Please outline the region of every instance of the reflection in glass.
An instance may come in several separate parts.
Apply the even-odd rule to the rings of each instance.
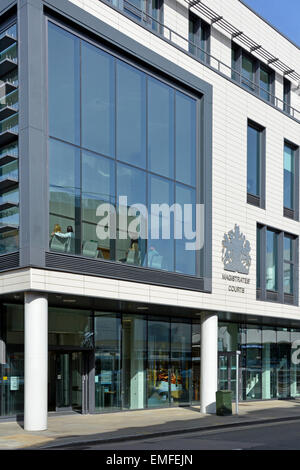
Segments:
[[[80,44],[79,38],[49,23],[49,32],[48,41],[49,47],[48,51],[49,89],[49,131],[50,135],[78,145],[80,144],[80,58],[79,48]]]
[[[196,100],[191,98],[180,92],[176,91],[176,127],[175,131],[176,141],[176,179],[181,182],[192,186],[196,186],[196,107]]]
[[[286,328],[277,328],[277,349],[278,353],[277,370],[277,397],[283,399],[290,397],[290,372],[291,362],[290,364],[291,356],[290,331]]]
[[[293,249],[294,239],[289,236],[285,235],[284,238],[284,261],[283,265],[284,273],[283,277],[285,278],[283,279],[284,285],[284,293],[289,294],[293,294],[294,289],[293,288],[293,283],[294,285],[293,278],[294,267],[293,256]]]
[[[110,203],[114,205],[115,193],[115,165],[112,160],[87,152],[82,152],[82,187],[81,206],[82,228],[82,254],[88,257],[106,259],[114,259],[113,241],[108,238],[104,239],[107,232],[106,228],[107,224],[107,212],[103,210],[101,217],[97,211],[98,207],[102,204]],[[99,238],[97,234],[97,224],[102,230],[102,237]]]
[[[177,184],[176,187],[176,204],[180,204],[180,209],[176,210],[175,216],[176,218],[176,228],[183,236],[179,239],[175,240],[175,246],[176,272],[193,275],[196,275],[196,250],[187,250],[185,245],[196,242],[195,236],[191,236],[196,233],[196,191],[193,189],[183,185]]]
[[[145,236],[147,233],[147,228],[145,215],[144,211],[138,209],[129,214],[128,211],[129,207],[135,204],[146,206],[146,173],[143,171],[124,164],[117,164],[117,198],[119,204],[121,196],[127,196],[127,206],[124,205],[118,206],[118,214],[117,239],[116,248],[117,252],[116,259],[127,264],[142,265],[145,258],[147,243]]]
[[[146,322],[143,316],[127,315],[123,315],[122,322],[122,344],[123,384],[123,408],[128,409],[141,409],[145,407],[146,401],[146,360],[147,354],[146,343],[147,339],[146,330]]]
[[[174,404],[186,404],[190,403],[191,364],[191,323],[183,323],[172,319],[171,326],[171,356],[170,385],[170,401]]]
[[[157,80],[149,78],[148,81],[148,148],[149,170],[164,176],[170,177],[174,178],[174,90],[170,87]]]
[[[271,80],[270,73],[261,66],[260,67],[260,95],[263,99],[267,101],[271,101],[271,95],[270,93],[271,89]]]
[[[114,60],[112,56],[85,42],[82,42],[82,146],[99,153],[110,156],[114,156],[114,116],[115,112],[114,105],[115,99]]]
[[[192,326],[192,403],[200,403],[200,323],[193,323]]]
[[[277,285],[278,271],[277,262],[278,240],[278,234],[270,230],[267,230],[267,239],[266,241],[267,245],[266,268],[266,289],[272,291],[277,291],[278,289]]]
[[[161,321],[149,320],[148,325],[148,375],[147,379],[148,389],[148,407],[158,407],[169,406],[169,362],[170,340],[170,323]]]
[[[52,251],[75,253],[76,245],[80,244],[80,226],[78,226],[79,221],[80,195],[80,154],[79,150],[71,146],[50,139],[49,150],[50,155],[49,162],[50,203],[50,239],[49,244]]]
[[[295,169],[294,154],[294,150],[289,145],[285,144],[284,147],[284,207],[294,211],[294,189]]]
[[[121,383],[120,379],[121,375],[120,349],[121,345],[121,320],[118,315],[107,313],[96,313],[95,320],[95,345],[96,349],[95,356],[95,409],[98,411],[119,409],[121,406]]]
[[[145,169],[146,163],[146,81],[145,74],[130,66],[121,61],[117,61],[117,107],[118,111],[117,116],[117,158],[123,161]]]
[[[247,191],[248,193],[256,196],[260,196],[260,170],[261,148],[261,132],[256,129],[250,125],[248,125],[247,150]]]
[[[92,318],[90,312],[87,310],[80,310],[57,308],[49,307],[49,324],[48,328],[49,334],[49,345],[54,346],[77,346],[85,348],[94,348],[93,337],[93,331]]]
[[[276,397],[277,386],[276,367],[277,359],[276,332],[276,328],[267,327],[263,327],[262,332],[262,399],[275,399]]]
[[[247,334],[246,343],[242,347],[246,352],[246,368],[245,381],[243,393],[243,398],[247,400],[254,400],[261,399],[262,395],[262,347],[261,343],[262,337],[261,331],[258,327],[249,325],[247,328]]]
[[[242,56],[242,85],[248,89],[252,91],[255,91],[254,78],[254,62],[251,60],[252,59],[244,54]]]

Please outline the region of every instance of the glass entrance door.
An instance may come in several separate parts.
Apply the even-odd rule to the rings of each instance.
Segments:
[[[233,400],[235,400],[236,396],[236,352],[219,352],[218,371],[219,372],[218,379],[219,384],[218,387],[219,390],[231,390],[233,393]],[[241,387],[242,379],[241,368],[241,364],[239,364],[239,399],[241,399]]]
[[[87,363],[87,355],[83,352],[49,352],[49,392],[48,397],[49,407],[49,411],[64,411],[73,410],[82,413],[87,411]]]

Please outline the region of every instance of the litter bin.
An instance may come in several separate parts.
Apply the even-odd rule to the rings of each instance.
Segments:
[[[226,390],[216,391],[216,414],[219,416],[225,416],[232,415],[232,391]]]

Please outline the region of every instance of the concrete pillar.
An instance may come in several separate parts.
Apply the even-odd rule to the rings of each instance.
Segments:
[[[25,356],[24,391],[24,427],[26,431],[41,431],[47,429],[48,399],[48,303],[47,296],[42,294],[29,292],[25,294],[24,343]]]
[[[207,414],[208,413],[216,413],[216,394],[218,383],[218,318],[216,314],[203,313],[201,316],[201,380],[200,387],[201,413]]]

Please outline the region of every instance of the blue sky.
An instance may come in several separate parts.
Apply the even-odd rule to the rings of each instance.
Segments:
[[[300,15],[300,0],[242,0],[267,20],[300,47],[300,29],[299,25]]]

